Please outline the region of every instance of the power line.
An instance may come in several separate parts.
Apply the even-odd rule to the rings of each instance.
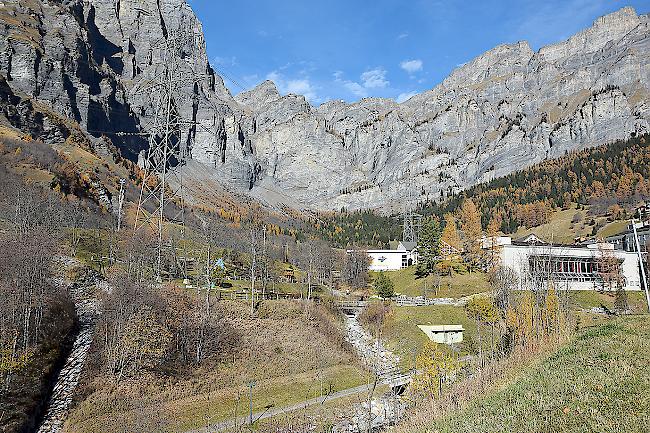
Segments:
[[[233,79],[230,75],[226,73],[221,69],[213,65],[213,69],[217,71],[220,76],[224,77],[236,86],[240,88],[243,91],[247,90],[245,87],[240,84],[237,80]]]

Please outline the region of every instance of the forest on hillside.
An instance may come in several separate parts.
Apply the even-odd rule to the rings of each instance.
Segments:
[[[650,198],[650,137],[648,134],[609,144],[567,153],[561,158],[546,160],[523,170],[473,187],[440,203],[430,202],[423,205],[420,211],[427,215],[435,215],[442,219],[444,214],[457,211],[467,197],[474,201],[482,216],[482,224],[485,229],[493,218],[497,221],[503,233],[514,233],[520,227],[534,227],[548,222],[554,210],[568,207],[572,202],[582,206],[590,206],[590,213],[594,215],[611,214],[618,219],[627,217],[637,204]]]
[[[554,210],[568,208],[572,203],[581,207],[588,206],[591,215],[609,215],[616,219],[627,218],[638,203],[650,200],[650,136],[646,134],[617,142],[567,153],[560,158],[547,160],[504,177],[474,186],[441,202],[431,201],[422,204],[417,212],[425,216],[434,215],[442,222],[446,213],[458,214],[465,199],[472,199],[481,215],[482,228],[486,230],[491,221],[505,234],[514,233],[521,227],[534,227],[549,222]],[[386,247],[390,241],[401,237],[401,218],[397,216],[383,216],[370,211],[360,211],[325,215],[313,226],[318,235],[340,246],[359,245]]]

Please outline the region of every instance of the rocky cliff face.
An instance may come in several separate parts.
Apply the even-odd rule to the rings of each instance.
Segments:
[[[560,43],[534,51],[524,42],[496,47],[454,71],[442,84],[399,105],[392,100],[368,98],[350,105],[336,100],[312,108],[302,95],[280,95],[271,81],[232,98],[221,79],[210,67],[204,49],[188,60],[204,72],[205,78],[195,87],[188,83],[178,104],[182,116],[210,125],[210,131],[197,130],[190,156],[210,168],[209,175],[233,189],[241,190],[268,201],[319,209],[390,208],[400,203],[410,189],[420,199],[432,199],[580,147],[597,145],[650,130],[650,18],[627,8],[599,19],[589,28]],[[201,25],[183,0],[142,0],[40,1],[24,0],[0,2],[0,53],[0,71],[11,88],[80,123],[100,143],[101,133],[145,131],[153,107],[146,97],[133,91],[138,82],[155,74],[156,60],[148,48],[177,29],[201,36]],[[141,136],[114,137],[123,153],[134,158],[147,146]]]
[[[79,123],[100,147],[103,143],[102,136],[110,137],[124,155],[134,160],[148,146],[145,135],[154,110],[150,95],[138,90],[138,86],[152,79],[158,72],[161,61],[153,47],[173,32],[180,31],[197,38],[202,44],[202,27],[189,6],[183,0],[120,0],[66,1],[8,0],[0,3],[0,72],[13,92],[29,100],[37,101],[51,110]],[[233,187],[246,189],[250,187],[255,169],[255,162],[247,136],[252,133],[253,119],[246,116],[210,66],[204,49],[200,49],[185,60],[203,77],[196,87],[191,81],[178,89],[182,96],[175,102],[181,116],[209,126],[207,130],[197,130],[195,140],[199,144],[191,149],[192,157],[218,168],[225,182]],[[126,132],[130,135],[120,136],[115,132]]]

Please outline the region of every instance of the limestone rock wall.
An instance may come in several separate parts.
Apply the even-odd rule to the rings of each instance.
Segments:
[[[280,95],[274,84],[268,81],[233,98],[211,66],[203,48],[186,61],[197,66],[203,78],[196,87],[189,83],[179,90],[183,96],[177,103],[182,116],[210,126],[210,130],[194,129],[191,157],[205,165],[227,188],[250,192],[263,201],[266,193],[290,197],[292,204],[315,209],[398,208],[410,189],[418,200],[433,199],[578,148],[593,146],[649,131],[650,114],[650,18],[625,8],[594,21],[593,25],[562,42],[533,51],[526,42],[498,46],[453,71],[441,84],[399,105],[392,100],[369,98],[350,104],[334,100],[313,108],[301,95]],[[150,47],[177,30],[202,40],[202,26],[184,0],[74,0],[62,1],[6,0],[0,4],[0,72],[13,92],[21,93],[80,123],[93,138],[108,133],[126,155],[134,159],[148,146],[142,136],[111,136],[115,131],[146,132],[153,106],[147,95],[134,91],[138,84],[154,76],[158,62]]]

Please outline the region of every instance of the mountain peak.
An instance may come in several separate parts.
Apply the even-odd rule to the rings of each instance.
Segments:
[[[281,96],[274,82],[270,80],[266,80],[249,90],[242,92],[235,96],[235,101],[254,110],[267,103],[280,98]]]
[[[554,62],[570,56],[573,53],[593,53],[604,48],[606,44],[613,42],[617,42],[641,23],[641,19],[637,14],[634,8],[630,7],[624,7],[624,8],[598,18],[593,22],[592,26],[577,33],[566,40],[561,42],[543,47],[539,50],[539,54],[542,59],[549,62]]]

